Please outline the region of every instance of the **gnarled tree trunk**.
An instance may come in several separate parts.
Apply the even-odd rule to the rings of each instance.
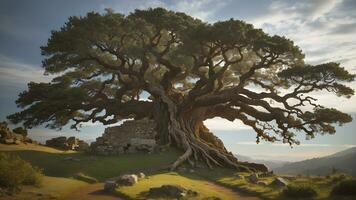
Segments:
[[[180,165],[187,161],[190,165],[195,166],[197,162],[205,162],[208,167],[211,168],[215,166],[227,167],[242,170],[247,170],[243,166],[232,153],[227,151],[222,141],[215,136],[205,127],[204,123],[206,108],[197,108],[190,110],[178,111],[178,107],[176,103],[169,98],[160,88],[152,88],[156,93],[159,98],[155,98],[155,106],[154,117],[157,124],[157,130],[158,132],[157,139],[160,145],[164,144],[173,145],[184,151],[184,154],[179,157],[171,166],[171,170],[175,170]],[[268,169],[264,165],[260,165],[258,170],[265,171]],[[256,167],[252,167],[252,170],[256,169]]]

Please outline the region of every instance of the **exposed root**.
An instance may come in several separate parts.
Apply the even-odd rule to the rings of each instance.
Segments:
[[[171,171],[173,171],[180,165],[187,160],[188,160],[188,159],[192,154],[192,149],[190,148],[188,148],[185,153],[178,158],[172,165],[171,167]]]

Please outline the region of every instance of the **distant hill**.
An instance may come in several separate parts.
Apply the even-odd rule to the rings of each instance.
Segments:
[[[286,164],[280,167],[274,168],[274,172],[282,174],[288,174],[321,175],[326,175],[330,173],[333,168],[351,175],[356,175],[356,147],[355,147],[327,156],[323,157],[310,159],[302,161]]]
[[[245,162],[260,163],[265,165],[271,170],[284,166],[286,164],[291,163],[287,161],[272,160],[268,160],[254,159],[250,157],[242,155],[235,154],[235,157],[239,159],[238,160]]]

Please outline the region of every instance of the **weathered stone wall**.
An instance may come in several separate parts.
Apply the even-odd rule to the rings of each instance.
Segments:
[[[91,144],[91,151],[96,154],[104,155],[108,155],[128,153],[133,153],[139,151],[145,151],[147,152],[152,151],[156,144],[155,137],[156,134],[155,127],[156,126],[153,120],[145,119],[140,120],[133,120],[125,121],[122,125],[113,127],[109,127],[105,129],[104,134],[96,139],[96,141]]]

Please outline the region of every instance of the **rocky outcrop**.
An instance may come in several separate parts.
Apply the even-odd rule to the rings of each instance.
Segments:
[[[163,185],[160,187],[158,187],[150,188],[149,193],[150,196],[157,197],[180,198],[185,197],[190,197],[197,196],[198,194],[197,192],[189,189],[187,189],[179,185],[167,184],[169,185]]]
[[[289,183],[289,182],[282,178],[280,177],[278,177],[274,179],[275,180],[271,182],[270,185],[270,186],[275,187],[283,187],[288,185]]]
[[[116,187],[117,189],[117,185],[116,181],[108,180],[109,181],[105,181],[104,186],[104,191],[108,192],[112,192],[115,191]]]
[[[84,141],[74,137],[70,137],[67,139],[66,137],[62,136],[54,138],[46,141],[46,146],[57,148],[63,150],[70,150],[85,151],[89,150],[89,144],[85,142]]]
[[[127,175],[123,175],[119,177],[116,181],[116,183],[120,186],[131,186],[137,183],[138,181],[138,176],[134,174],[125,174]]]
[[[0,122],[0,143],[7,144],[13,144],[30,143],[36,143],[36,142],[29,138],[20,134],[17,134],[15,133],[9,128],[7,123],[5,122]]]
[[[125,121],[122,125],[113,127],[109,127],[105,129],[104,134],[96,139],[96,141],[91,144],[90,149],[94,154],[103,155],[111,155],[127,153],[144,152],[152,152],[156,145],[155,136],[156,135],[155,126],[156,126],[153,120],[143,119],[141,120],[135,120]]]

